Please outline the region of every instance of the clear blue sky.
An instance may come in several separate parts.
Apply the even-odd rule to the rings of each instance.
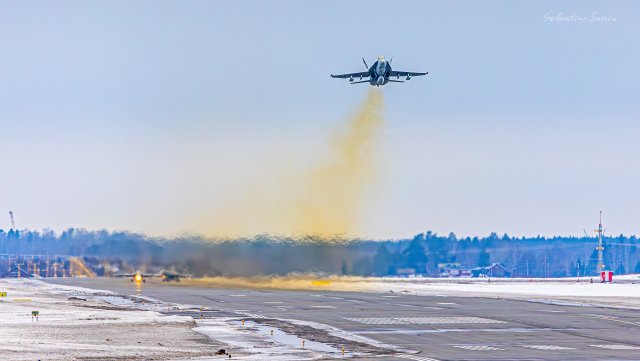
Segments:
[[[8,228],[8,210],[14,210],[19,227],[60,229],[70,227],[125,229],[167,235],[183,232],[205,232],[200,215],[222,200],[239,182],[259,170],[265,159],[283,152],[309,156],[363,99],[368,85],[355,86],[329,77],[329,73],[362,71],[361,56],[371,61],[380,54],[393,58],[394,69],[431,72],[427,77],[385,87],[384,178],[373,206],[362,214],[362,234],[378,238],[409,236],[424,229],[468,235],[506,232],[516,235],[580,234],[595,224],[599,210],[604,210],[609,233],[640,233],[640,104],[640,42],[640,3],[629,1],[494,1],[486,2],[466,1],[169,1],[147,2],[115,1],[0,1],[0,129],[2,146],[0,188],[1,228]],[[545,21],[549,16],[568,17],[575,13],[585,21]],[[590,22],[593,13],[616,19],[612,22]]]

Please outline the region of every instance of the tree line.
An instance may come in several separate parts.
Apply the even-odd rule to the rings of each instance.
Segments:
[[[26,230],[0,230],[0,254],[37,255],[96,257],[115,262],[125,262],[135,268],[170,268],[197,276],[233,276],[284,275],[292,273],[315,273],[372,276],[390,276],[407,274],[407,270],[426,276],[439,276],[448,268],[470,269],[498,263],[504,267],[512,277],[558,277],[595,275],[597,260],[596,246],[597,240],[593,237],[515,237],[493,234],[482,237],[458,237],[454,234],[441,235],[431,232],[420,233],[411,238],[396,240],[379,240],[308,237],[296,238],[261,234],[251,238],[227,239],[215,239],[198,236],[185,236],[173,238],[152,238],[142,234],[127,232],[92,231],[71,228],[59,233],[49,230],[38,231]],[[640,273],[639,244],[637,237],[620,235],[604,237],[605,267],[617,274]]]

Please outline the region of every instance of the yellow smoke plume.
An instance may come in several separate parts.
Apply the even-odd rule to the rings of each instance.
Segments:
[[[231,200],[215,213],[208,227],[212,235],[233,236],[248,236],[261,233],[267,233],[294,236],[312,235],[324,237],[341,236],[355,236],[359,231],[359,221],[374,193],[379,175],[379,137],[383,124],[383,96],[380,90],[372,88],[357,111],[347,120],[344,126],[330,136],[328,153],[312,159],[303,170],[290,165],[270,167],[269,174],[257,174],[251,185],[246,189],[244,199]]]

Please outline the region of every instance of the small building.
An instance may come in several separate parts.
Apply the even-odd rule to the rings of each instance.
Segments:
[[[611,271],[601,271],[601,282],[604,283],[609,283],[613,282],[613,274],[615,274]]]
[[[471,270],[472,277],[510,277],[510,273],[506,269],[505,267],[498,263],[494,263],[490,265],[485,267],[476,267]]]
[[[463,278],[472,276],[471,270],[463,266],[459,263],[447,263],[445,264],[439,264],[438,267],[440,271],[440,277],[453,278]]]
[[[472,274],[471,270],[467,269],[451,269],[447,270],[444,270],[441,274],[442,277],[459,278],[467,278],[472,276]]]
[[[402,277],[415,277],[416,273],[416,269],[414,268],[398,268],[396,272],[396,275]]]

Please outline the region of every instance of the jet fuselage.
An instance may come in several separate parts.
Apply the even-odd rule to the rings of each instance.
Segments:
[[[388,61],[383,59],[379,59],[369,68],[370,80],[370,84],[375,86],[379,86],[387,84],[389,79],[390,74],[392,69]]]

